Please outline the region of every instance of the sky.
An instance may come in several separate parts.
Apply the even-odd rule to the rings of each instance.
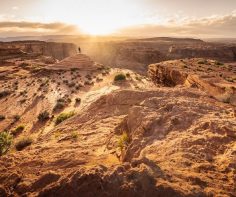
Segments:
[[[236,37],[236,0],[0,0],[0,37],[15,36],[38,35],[72,35],[79,34],[102,35],[133,36],[147,37],[154,36],[197,37],[201,38],[208,37]]]

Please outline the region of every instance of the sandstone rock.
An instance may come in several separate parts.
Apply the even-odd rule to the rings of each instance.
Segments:
[[[11,58],[29,56],[35,56],[39,55],[50,56],[57,59],[61,60],[65,58],[76,54],[77,53],[77,49],[76,45],[69,43],[55,43],[51,42],[35,41],[14,41],[12,42],[0,42],[0,54],[1,58],[7,59]]]
[[[215,63],[215,61],[211,61],[209,60],[204,63],[201,59],[192,59],[183,61],[177,60],[164,62],[156,64],[150,64],[148,74],[156,84],[160,84],[165,86],[169,86],[184,85],[188,87],[196,87],[206,92],[211,96],[223,102],[228,103],[235,105],[236,91],[236,81],[227,81],[227,77],[230,78],[235,76],[233,69],[230,69],[226,66],[222,65],[220,66]],[[219,74],[224,72],[224,78]],[[211,71],[208,70],[210,66]]]

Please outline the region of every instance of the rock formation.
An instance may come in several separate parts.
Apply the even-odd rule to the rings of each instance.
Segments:
[[[77,49],[76,45],[69,43],[55,43],[51,42],[35,41],[16,41],[12,42],[0,42],[0,55],[1,59],[7,59],[17,57],[21,57],[23,53],[25,54],[37,56],[41,55],[46,56],[51,56],[56,59],[61,60],[65,58],[76,54],[77,53]]]
[[[11,144],[0,157],[0,196],[72,196],[122,196],[126,197],[143,196],[236,196],[236,141],[235,76],[235,65],[218,62],[214,60],[202,59],[188,59],[163,62],[149,66],[148,77],[136,73],[127,69],[110,68],[105,65],[96,63],[87,56],[82,54],[77,54],[58,62],[44,56],[40,56],[35,59],[13,58],[0,65],[0,133],[8,134],[6,146]],[[4,142],[4,136],[0,139]]]
[[[230,103],[236,106],[236,70],[234,65],[226,64],[211,60],[199,59],[190,59],[178,60],[162,62],[157,64],[153,64],[149,66],[149,75],[156,84],[161,84],[167,86],[184,85],[188,87],[197,87],[206,92],[210,95],[221,101]]]
[[[128,68],[143,74],[146,74],[147,70],[147,65],[160,62],[167,60],[181,59],[186,58],[201,58],[212,59],[225,62],[234,62],[236,59],[236,45],[234,44],[211,43],[196,39],[178,38],[150,38],[148,39],[131,39],[119,41],[107,42],[83,42],[78,44],[82,46],[83,50],[90,56],[98,62],[100,62],[106,65],[110,65],[113,67]]]

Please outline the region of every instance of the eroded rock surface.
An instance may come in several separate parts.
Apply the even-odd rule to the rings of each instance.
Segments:
[[[234,64],[224,64],[220,62],[213,60],[209,60],[198,58],[193,59],[189,59],[168,61],[150,65],[149,68],[148,74],[156,84],[172,87],[178,85],[184,85],[188,87],[196,87],[206,92],[210,95],[221,101],[235,105],[236,105],[236,68]]]
[[[177,88],[161,88],[156,90],[144,91],[122,90],[103,96],[72,118],[58,126],[49,133],[43,136],[30,149],[5,156],[1,160],[2,171],[1,178],[6,192],[17,194],[30,194],[44,196],[63,196],[67,195],[74,196],[80,195],[85,196],[91,196],[95,194],[99,196],[136,196],[153,195],[184,196],[235,195],[235,153],[236,126],[234,110],[232,106],[218,102],[195,89]],[[125,131],[129,135],[129,142],[127,147],[120,151],[117,144],[119,137]],[[74,141],[69,137],[73,131],[78,131],[80,137],[78,141]],[[53,137],[57,132],[61,133],[60,140]]]

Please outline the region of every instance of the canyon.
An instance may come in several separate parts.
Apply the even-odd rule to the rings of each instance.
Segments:
[[[0,43],[0,115],[0,132],[5,134],[0,137],[0,146],[5,141],[5,147],[1,146],[0,167],[0,196],[141,196],[236,196],[236,77],[235,46],[230,44],[209,43],[196,39],[153,38],[151,39],[134,39],[104,42],[90,42],[86,40],[73,44],[38,41],[28,41]],[[79,45],[83,54],[76,52]]]

